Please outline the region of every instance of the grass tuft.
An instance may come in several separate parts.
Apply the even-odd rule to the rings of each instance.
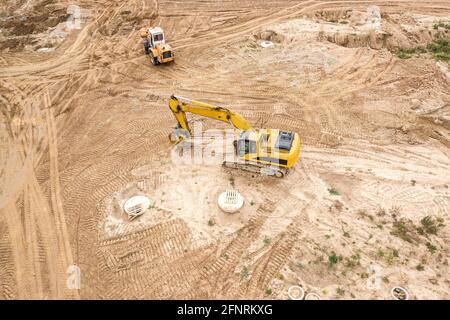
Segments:
[[[335,196],[339,195],[339,193],[336,188],[332,187],[331,187],[327,189],[329,190],[327,191],[331,194],[329,195],[337,195]]]

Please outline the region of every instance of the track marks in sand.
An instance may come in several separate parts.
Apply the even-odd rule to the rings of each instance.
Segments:
[[[60,298],[69,296],[76,297],[76,293],[66,294],[66,280],[65,271],[72,262],[68,236],[63,215],[61,211],[62,201],[59,194],[59,181],[57,165],[58,158],[56,136],[56,129],[48,96],[45,96],[44,112],[46,112],[45,123],[41,124],[45,126],[47,130],[43,140],[48,142],[51,162],[50,175],[52,177],[50,197],[50,204],[46,192],[39,183],[34,172],[34,161],[38,156],[35,150],[28,140],[29,136],[24,139],[17,138],[13,135],[8,136],[14,147],[10,156],[16,155],[17,159],[16,165],[21,167],[22,176],[27,179],[19,179],[10,182],[14,190],[14,184],[17,192],[4,199],[2,204],[12,248],[16,273],[16,293],[18,298]],[[16,199],[22,199],[20,207],[16,204]]]
[[[318,10],[378,4],[389,12],[399,12],[406,8],[436,11],[447,3],[442,1],[309,1],[280,3],[280,10],[258,6],[253,10],[241,3],[223,2],[224,10],[215,14],[204,9],[188,10],[198,2],[176,2],[179,9],[172,13],[165,11],[165,1],[142,1],[146,10],[150,8],[158,23],[165,24],[173,46],[183,54],[171,68],[143,66],[147,61],[135,50],[142,49],[133,27],[120,34],[113,34],[116,20],[129,5],[133,14],[141,7],[141,1],[103,2],[98,16],[47,60],[25,61],[18,58],[1,57],[1,84],[28,103],[38,100],[42,91],[55,92],[51,102],[46,96],[43,111],[45,139],[34,159],[24,157],[26,179],[2,209],[4,220],[0,230],[7,226],[7,231],[0,241],[0,261],[9,257],[24,268],[6,264],[0,271],[9,280],[0,286],[4,297],[35,297],[72,297],[64,290],[65,268],[74,260],[83,268],[83,298],[103,298],[259,298],[289,260],[299,235],[295,230],[310,225],[293,223],[284,235],[274,238],[272,245],[252,255],[249,248],[259,238],[266,218],[252,219],[238,232],[205,247],[197,247],[189,228],[181,219],[163,223],[133,234],[106,239],[98,227],[104,212],[103,200],[128,183],[133,178],[129,171],[150,162],[150,174],[158,171],[167,150],[167,134],[173,124],[173,118],[162,107],[145,109],[143,105],[162,105],[161,99],[157,101],[144,94],[148,92],[159,97],[170,94],[170,90],[182,90],[196,95],[234,100],[250,108],[236,106],[249,120],[272,127],[300,131],[304,146],[304,161],[295,169],[303,175],[298,184],[314,184],[318,190],[325,182],[320,178],[324,170],[341,173],[345,170],[344,163],[358,164],[364,160],[378,168],[390,166],[399,171],[409,168],[400,164],[406,158],[398,157],[393,161],[389,150],[360,152],[348,147],[345,143],[361,148],[359,139],[367,138],[368,133],[345,122],[353,117],[336,107],[340,100],[359,92],[382,85],[383,78],[390,75],[397,65],[394,59],[385,59],[366,49],[357,49],[354,55],[304,92],[290,92],[283,83],[273,84],[274,90],[265,96],[266,86],[255,88],[254,73],[240,77],[218,78],[214,68],[197,64],[188,57],[216,44],[227,44],[237,37],[249,36],[253,31]],[[407,201],[408,197],[420,197],[422,206],[431,205],[425,194],[406,189],[395,195],[395,200]],[[265,109],[280,100],[289,105],[282,113],[270,116],[274,109]],[[248,281],[242,281],[239,273],[246,262],[252,274]],[[372,202],[380,200],[369,191],[378,192],[375,186],[367,185],[367,194],[363,195]],[[22,154],[31,155],[30,142],[21,136]],[[238,91],[229,87],[229,79],[246,82]],[[447,170],[445,160],[435,161],[436,171]],[[444,193],[438,201],[443,208],[448,198]],[[422,166],[428,161],[417,157],[410,157]],[[183,10],[189,13],[188,21],[181,22]],[[287,209],[297,204],[289,195]],[[17,102],[11,94],[6,103]],[[253,260],[244,260],[249,252]],[[46,247],[49,242],[59,245]],[[272,86],[272,79],[264,84]]]

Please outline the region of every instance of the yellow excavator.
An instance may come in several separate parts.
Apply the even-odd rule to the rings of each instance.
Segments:
[[[185,113],[190,113],[213,119],[231,124],[239,131],[233,143],[239,161],[224,161],[223,166],[228,168],[239,169],[252,172],[275,176],[279,178],[285,176],[298,160],[300,151],[300,138],[297,133],[275,129],[254,129],[247,120],[238,113],[232,111],[226,108],[216,106],[202,102],[188,99],[172,95],[169,101],[169,106],[175,117],[177,124],[169,138],[172,143],[178,143],[192,135]]]

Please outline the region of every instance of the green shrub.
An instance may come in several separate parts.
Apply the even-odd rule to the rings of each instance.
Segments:
[[[335,265],[340,261],[342,260],[342,256],[337,256],[335,252],[333,251],[332,251],[328,258],[330,268],[331,267]]]
[[[415,54],[425,53],[427,52],[424,48],[418,47],[416,48],[400,49],[397,53],[397,57],[401,59],[409,59]]]
[[[269,245],[271,244],[271,238],[270,238],[266,236],[265,236],[263,240],[264,245],[268,246]]]
[[[393,224],[393,229],[391,232],[391,234],[398,237],[407,242],[412,243],[418,242],[420,239],[416,233],[416,229],[413,223],[410,221],[403,219],[402,220],[396,221]]]
[[[412,58],[412,55],[404,52],[402,51],[401,51],[397,53],[397,57],[401,59],[405,59],[404,60]]]
[[[334,187],[330,187],[329,189],[328,187],[328,193],[329,191],[330,195],[339,195],[339,192]]]
[[[422,227],[418,227],[418,232],[423,235],[426,234],[431,234],[436,235],[439,229],[439,228],[444,225],[436,219],[434,219],[430,216],[427,216],[420,220],[421,226]]]
[[[433,25],[433,29],[437,30],[440,27],[445,29],[450,30],[450,21],[449,23],[445,23],[441,22]]]
[[[358,253],[354,255],[353,254],[350,258],[346,258],[346,267],[351,268],[360,265],[360,258],[361,258],[359,253]]]
[[[448,39],[444,38],[437,38],[427,46],[427,49],[433,54],[435,59],[438,60],[446,61],[450,61],[450,42]]]
[[[427,242],[426,245],[429,252],[433,254],[437,249],[437,247],[432,244],[433,243]]]
[[[247,279],[249,277],[250,273],[247,267],[244,267],[241,271],[240,273],[241,279]]]
[[[343,296],[345,294],[345,290],[339,287],[336,289],[336,294],[339,296]]]

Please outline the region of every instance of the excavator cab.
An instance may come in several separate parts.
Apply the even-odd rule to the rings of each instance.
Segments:
[[[300,150],[300,139],[297,133],[275,129],[254,129],[247,131],[243,131],[240,136],[235,145],[237,154],[245,161],[251,161],[271,166],[276,166],[285,168],[289,168],[294,165],[298,158]]]
[[[255,132],[253,129],[251,130],[242,131],[238,139],[235,144],[235,147],[237,155],[243,159],[245,159],[250,160],[253,156],[257,154],[257,142]]]
[[[256,141],[252,140],[248,140],[240,139],[242,140],[238,140],[237,147],[237,152],[240,157],[244,157],[247,155],[252,154],[256,154]]]

